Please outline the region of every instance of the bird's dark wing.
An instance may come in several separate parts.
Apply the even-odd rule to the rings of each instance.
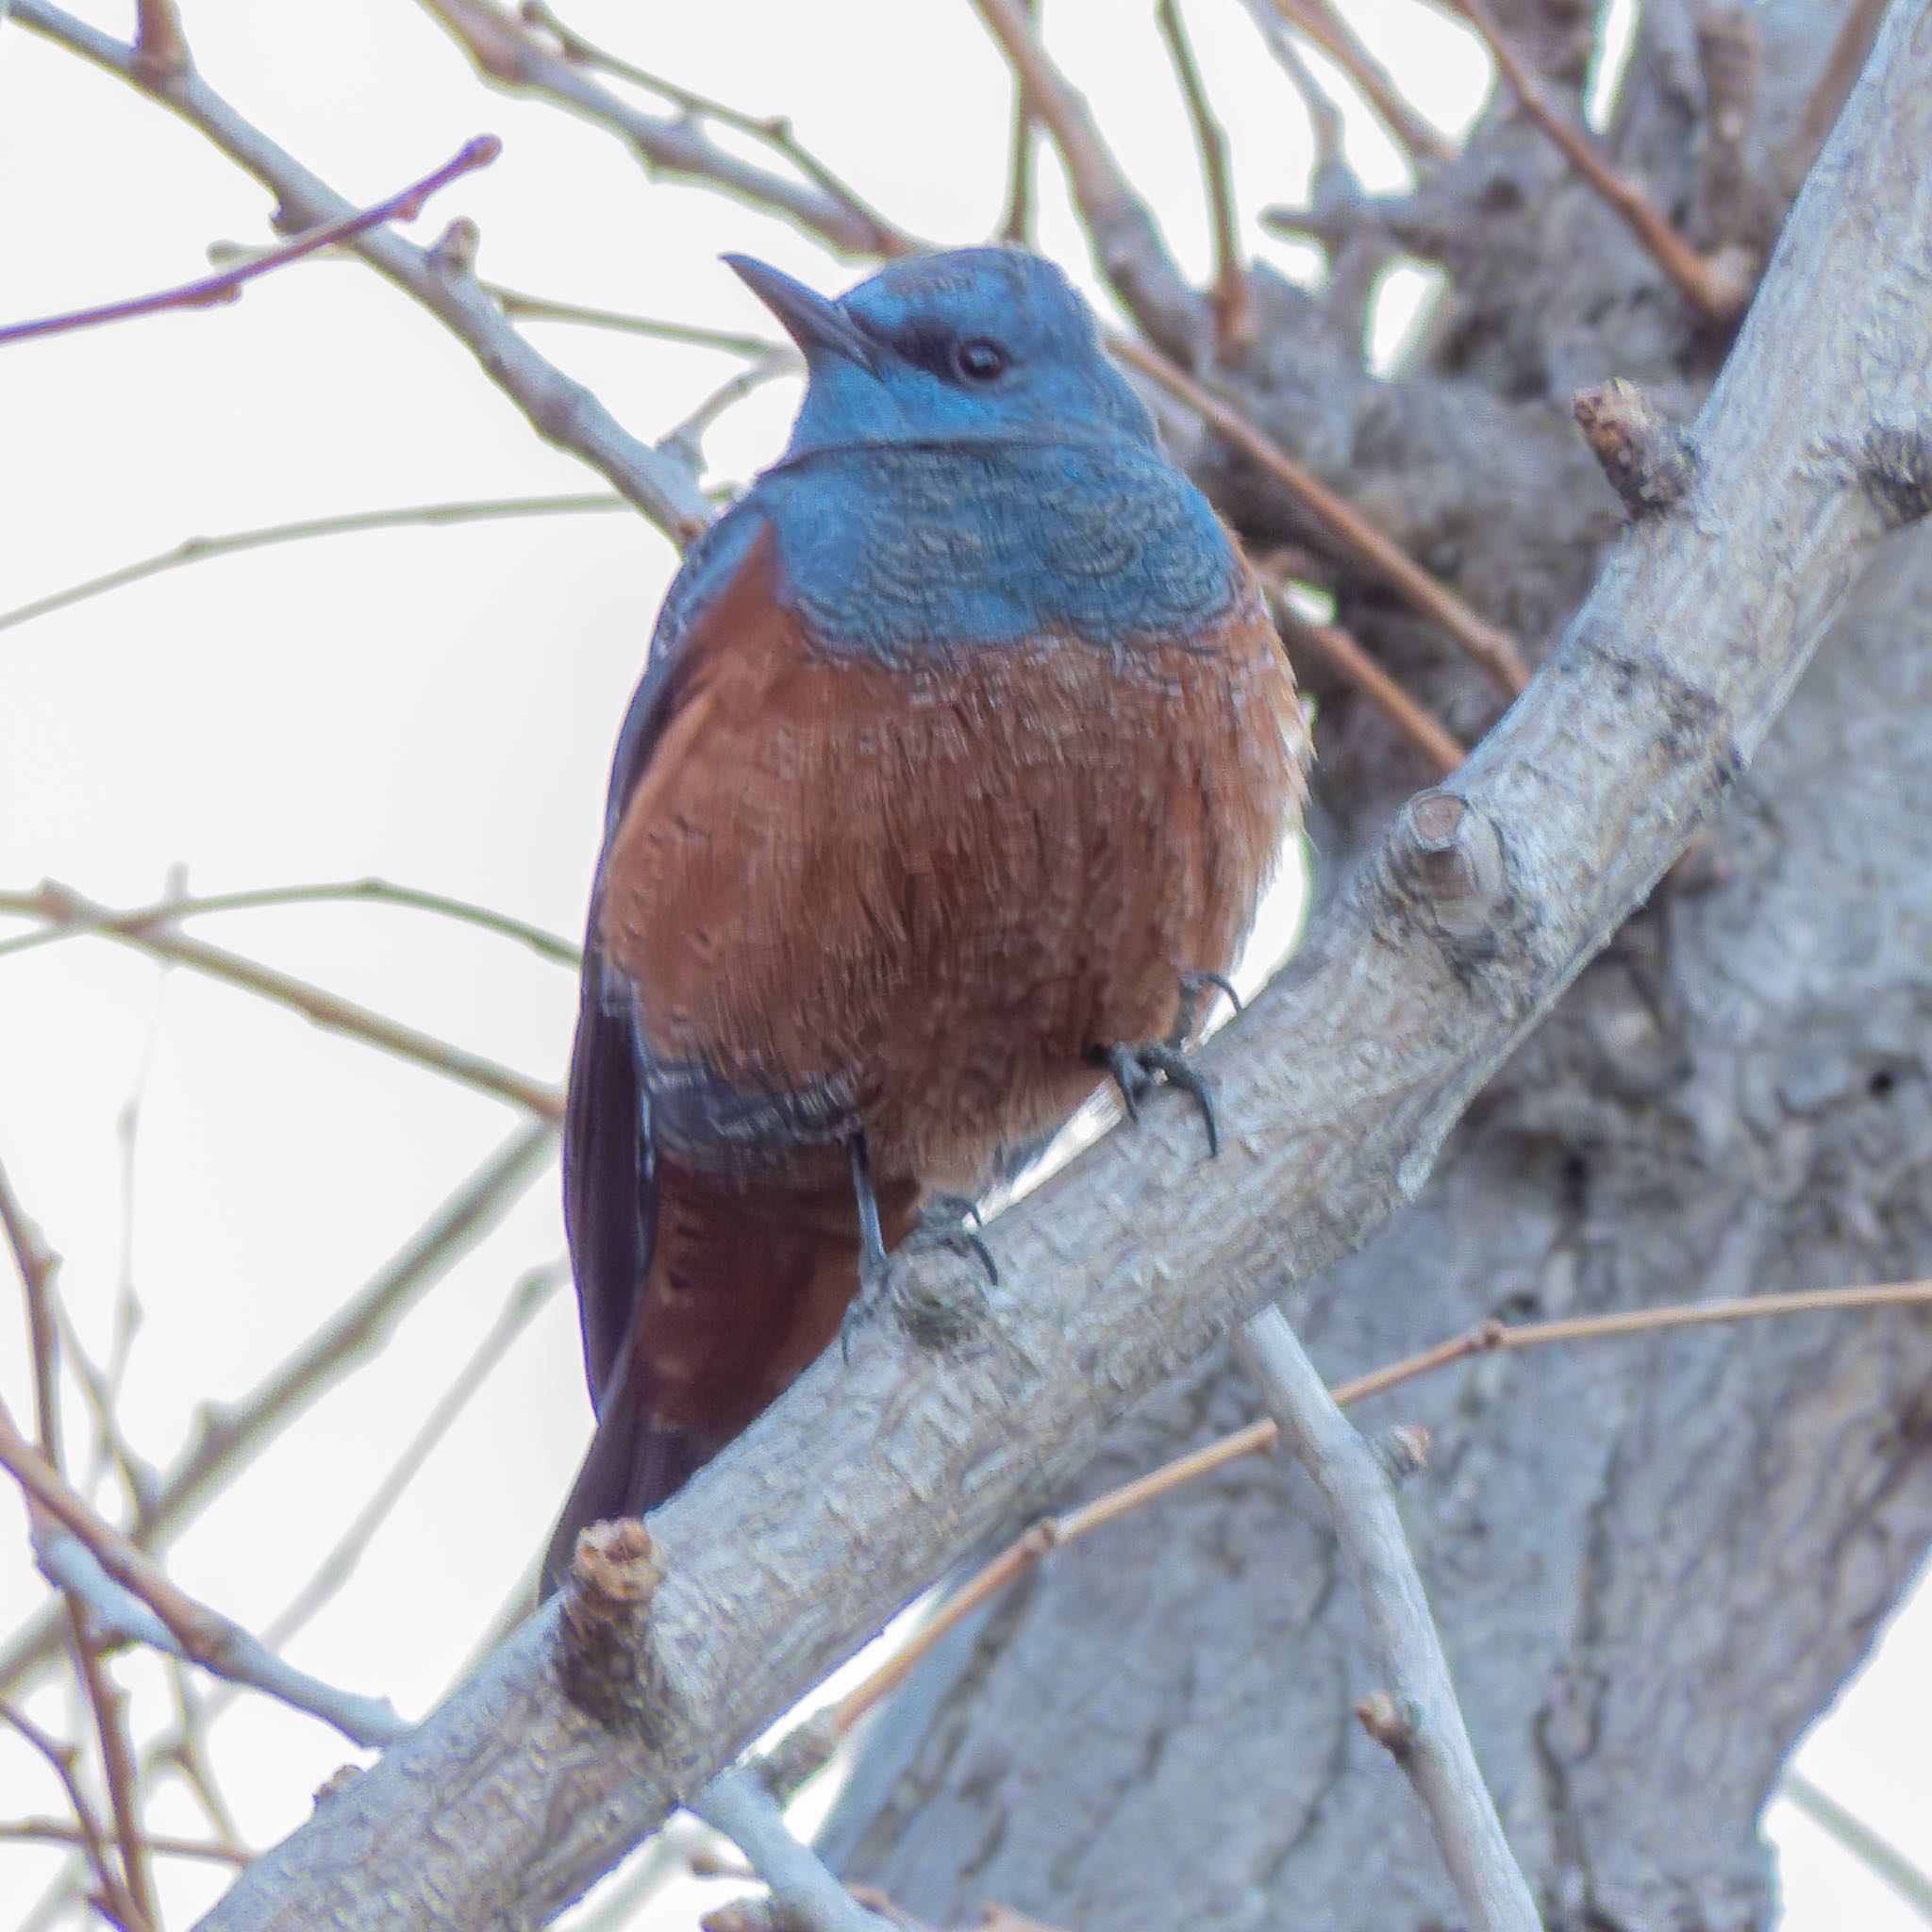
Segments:
[[[651,1249],[654,1197],[650,1137],[640,1071],[633,990],[602,956],[593,891],[570,1077],[563,1146],[565,1217],[579,1305],[586,1367],[593,1406],[601,1410],[630,1322]],[[606,818],[606,850],[678,701],[685,639],[728,589],[765,523],[753,493],[705,533],[691,550],[660,612],[644,675],[633,697],[617,743]]]

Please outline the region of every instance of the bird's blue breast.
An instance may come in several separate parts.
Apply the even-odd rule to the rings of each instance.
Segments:
[[[1122,445],[1002,442],[834,448],[795,458],[766,474],[732,517],[766,521],[775,530],[787,597],[820,647],[901,662],[924,655],[1069,636],[1108,649],[1174,641],[1208,631],[1226,616],[1241,593],[1241,574],[1231,545],[1204,496],[1156,453]]]

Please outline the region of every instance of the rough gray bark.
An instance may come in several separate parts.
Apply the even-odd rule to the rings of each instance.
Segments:
[[[1365,1250],[1330,1269],[1290,1306],[1324,1370],[1340,1378],[1495,1314],[1553,1314],[1932,1274],[1932,536],[1898,536],[1840,619],[1696,865],[1673,875],[1475,1104],[1424,1196]],[[1908,1315],[1815,1318],[1480,1361],[1382,1400],[1369,1420],[1425,1423],[1436,1457],[1404,1506],[1485,1771],[1552,1926],[1566,1932],[1745,1932],[1767,1922],[1772,1874],[1756,1822],[1785,1752],[1857,1661],[1932,1537],[1932,1324]],[[1420,1932],[1457,1923],[1445,1878],[1400,1777],[1351,1714],[1375,1677],[1324,1513],[1306,1482],[1281,1466],[1239,1466],[1057,1557],[883,1724],[832,1837],[849,1869],[940,1924],[990,1898],[1080,1932],[1267,1926]],[[1388,386],[1361,375],[1353,322],[1291,291],[1269,291],[1262,347],[1238,379],[1258,420],[1488,612],[1533,641],[1563,621],[1617,523],[1612,499],[1567,425],[1569,391],[1617,375],[1692,399],[1721,353],[1624,231],[1502,102],[1457,168],[1382,220],[1450,269],[1458,292],[1422,371]],[[1802,161],[1791,143],[1839,20],[1832,8],[1779,3],[1758,10],[1650,5],[1617,126],[1617,151],[1702,246],[1762,246]],[[1418,776],[1372,715],[1325,690],[1318,781],[1331,854],[1357,850]],[[1224,1359],[1142,1410],[1079,1485],[1085,1494],[1256,1413],[1256,1398]],[[1493,702],[1430,638],[1337,575],[1344,619],[1470,733]],[[1252,537],[1320,547],[1260,480],[1203,449],[1202,474]],[[1550,74],[1581,72],[1561,54],[1584,10],[1542,4],[1510,10]],[[1741,131],[1715,141],[1712,98],[1733,84],[1740,34],[1762,37]]]

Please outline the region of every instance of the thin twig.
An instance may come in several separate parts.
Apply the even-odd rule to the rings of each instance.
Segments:
[[[516,941],[548,961],[575,970],[580,966],[580,949],[554,933],[493,909],[437,893],[372,877],[350,881],[258,889],[221,894],[166,899],[116,915],[96,924],[77,924],[53,925],[0,941],[0,958],[73,938],[106,932],[131,933],[192,918],[273,908],[342,903],[388,905],[421,911],[465,924]],[[8,914],[36,902],[35,893],[0,893],[0,914]]]
[[[256,1854],[242,1845],[210,1839],[191,1839],[150,1833],[144,1837],[148,1852],[158,1856],[225,1864],[239,1868],[250,1862]],[[32,1818],[0,1822],[0,1840],[54,1843],[86,1848],[88,1841],[85,1827],[57,1819]]]
[[[517,406],[539,435],[588,463],[679,545],[708,525],[712,513],[693,476],[626,432],[593,393],[541,356],[512,325],[493,300],[443,256],[419,247],[386,228],[355,235],[346,245],[429,310],[470,348],[486,374]],[[172,109],[275,193],[289,223],[313,228],[355,212],[353,207],[210,89],[192,69],[158,79],[142,75],[133,48],[101,33],[46,0],[14,0],[15,20],[126,81]]]
[[[157,1917],[153,1881],[140,1813],[140,1775],[128,1731],[125,1695],[112,1679],[77,1603],[70,1593],[62,1601],[71,1649],[99,1741],[103,1777],[107,1787],[125,1891],[140,1925],[154,1926]]]
[[[1777,1791],[1907,1903],[1925,1923],[1932,1924],[1932,1874],[1919,1867],[1863,1821],[1790,1764],[1780,1775]]]
[[[1280,484],[1346,554],[1442,630],[1512,699],[1526,687],[1529,675],[1513,639],[1482,618],[1293,459],[1238,411],[1148,344],[1116,335],[1108,341],[1114,355],[1155,381]]]
[[[1391,1483],[1374,1453],[1341,1413],[1279,1308],[1269,1306],[1236,1333],[1235,1349],[1257,1382],[1280,1432],[1281,1444],[1302,1464],[1322,1494],[1364,1605],[1397,1726],[1383,1737],[1422,1799],[1472,1932],[1541,1932],[1541,1920],[1476,1762],[1432,1614],[1402,1527]]]
[[[1649,253],[1675,287],[1711,322],[1732,324],[1741,315],[1753,293],[1753,279],[1729,254],[1708,258],[1695,249],[1656,207],[1641,188],[1613,170],[1588,134],[1553,103],[1541,80],[1502,32],[1486,0],[1448,0],[1483,39],[1499,71],[1532,121]]]
[[[878,212],[798,140],[788,117],[761,117],[744,112],[641,68],[585,40],[567,25],[543,0],[525,0],[520,11],[525,22],[551,32],[565,58],[577,65],[597,69],[661,96],[690,117],[734,128],[773,148],[832,202],[870,227],[875,238],[874,252],[891,258],[914,252],[922,245]]]
[[[487,79],[507,89],[536,93],[609,131],[626,142],[650,170],[710,182],[756,206],[772,208],[847,255],[891,256],[920,245],[914,239],[863,208],[828,193],[809,179],[801,182],[771,172],[716,144],[698,118],[687,112],[668,119],[650,115],[600,84],[593,75],[544,42],[527,25],[494,0],[419,0],[451,35]]]
[[[1814,85],[1791,142],[1792,158],[1799,174],[1810,165],[1837,120],[1866,62],[1890,0],[1853,0]]]
[[[583,325],[709,349],[758,360],[783,351],[784,344],[767,338],[565,302],[521,291],[486,280],[478,285],[499,304],[507,316]]]
[[[246,1465],[315,1399],[380,1346],[403,1314],[513,1207],[555,1152],[556,1127],[546,1122],[523,1125],[439,1207],[427,1222],[366,1285],[336,1310],[257,1386],[233,1404],[202,1408],[193,1440],[160,1479],[152,1507],[137,1525],[136,1540],[155,1551],[195,1518],[220,1486]],[[52,1654],[58,1620],[43,1614],[14,1634],[0,1657],[0,1691],[11,1688]]]
[[[1013,246],[1032,247],[1034,225],[1034,163],[1038,120],[1024,77],[1015,73],[1006,212],[999,230],[1002,240]],[[1020,0],[1033,31],[1039,31],[1041,0]]]
[[[1203,305],[1174,261],[1144,201],[1136,193],[1104,140],[1089,106],[1052,62],[1032,20],[1018,0],[974,0],[974,5],[1008,59],[1035,113],[1058,147],[1097,260],[1109,284],[1140,326],[1167,351],[1192,364],[1203,332]]]
[[[74,1810],[78,1840],[85,1850],[105,1905],[117,1924],[138,1928],[147,1921],[110,1862],[103,1828],[75,1773],[73,1748],[61,1745],[9,1702],[0,1700],[0,1721],[9,1725],[55,1772]]]
[[[175,0],[137,0],[137,27],[134,43],[134,57],[144,81],[160,84],[184,73],[192,60]]]
[[[70,1531],[70,1537],[42,1536],[39,1554],[51,1580],[91,1609],[113,1633],[185,1657],[219,1675],[248,1685],[333,1724],[358,1744],[391,1742],[408,1728],[384,1701],[351,1696],[292,1669],[248,1633],[181,1590],[156,1562],[105,1521],[21,1435],[0,1405],[0,1460],[36,1505]],[[102,1590],[95,1566],[118,1590]],[[91,1561],[82,1561],[75,1547],[76,1541]]]
[[[1246,8],[1271,55],[1287,75],[1308,113],[1315,150],[1315,178],[1318,184],[1324,172],[1343,162],[1343,119],[1284,28],[1275,0],[1245,0]]]
[[[502,150],[497,137],[486,135],[472,140],[452,160],[385,202],[330,220],[243,262],[168,290],[47,318],[0,327],[0,344],[78,330],[168,310],[207,308],[235,300],[246,283],[325,247],[333,246],[391,221],[414,221],[426,198],[457,178],[494,160]]]
[[[0,912],[16,912],[61,925],[74,924],[90,933],[182,965],[298,1011],[318,1026],[355,1038],[393,1056],[432,1069],[450,1078],[523,1108],[547,1121],[561,1120],[564,1100],[555,1089],[359,1007],[326,991],[177,932],[165,925],[123,926],[125,912],[98,906],[50,881],[31,895],[0,895]]]
[[[603,494],[570,495],[441,503],[305,520],[219,536],[191,538],[167,550],[0,613],[0,632],[185,565],[287,542],[380,529],[408,526],[438,526],[514,519],[604,512],[633,508],[623,496]]]
[[[1446,164],[1457,158],[1457,149],[1421,116],[1354,32],[1343,16],[1326,0],[1273,0],[1281,18],[1315,42],[1349,77],[1391,133],[1417,160]]]
[[[1263,1419],[1202,1446],[1068,1511],[1033,1524],[947,1598],[910,1641],[830,1706],[830,1743],[842,1737],[908,1676],[915,1665],[975,1609],[1036,1565],[1046,1556],[1229,1464],[1274,1450],[1279,1437],[1275,1423]],[[1343,1409],[1477,1355],[1638,1335],[1768,1317],[1932,1305],[1932,1279],[1864,1287],[1795,1291],[1508,1325],[1493,1320],[1332,1389],[1333,1400]],[[774,1746],[772,1757],[789,1751],[796,1731]]]
[[[1239,354],[1254,344],[1257,329],[1253,294],[1241,258],[1226,133],[1215,116],[1180,14],[1179,0],[1159,0],[1157,16],[1192,125],[1209,201],[1215,253],[1215,278],[1211,303],[1215,316],[1217,346],[1223,355]]]

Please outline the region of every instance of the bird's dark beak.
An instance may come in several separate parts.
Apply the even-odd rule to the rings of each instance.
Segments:
[[[846,316],[834,302],[772,266],[742,255],[725,254],[722,258],[772,311],[809,360],[822,354],[832,354],[857,363],[874,375],[878,374],[877,348]]]

